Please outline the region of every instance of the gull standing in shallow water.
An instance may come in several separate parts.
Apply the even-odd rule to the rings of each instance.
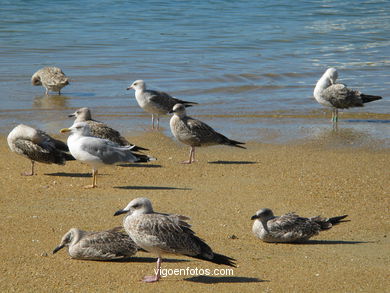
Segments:
[[[76,117],[74,123],[81,122],[86,122],[90,128],[90,132],[91,136],[98,137],[98,138],[107,139],[122,146],[132,146],[132,151],[148,150],[148,149],[138,146],[133,145],[122,136],[119,132],[103,123],[92,119],[90,109],[86,107],[77,110],[71,114],[67,117]]]
[[[71,154],[78,160],[86,163],[92,166],[93,170],[92,171],[93,181],[92,185],[85,186],[85,188],[96,188],[98,167],[119,163],[132,162],[146,162],[157,159],[145,155],[132,153],[132,146],[121,146],[109,140],[90,136],[90,128],[86,122],[79,122],[74,124],[69,128],[61,129],[61,133],[71,132],[71,134],[68,138],[67,143]]]
[[[157,118],[157,130],[159,127],[159,115],[166,115],[172,109],[175,104],[180,103],[188,107],[189,107],[198,103],[193,102],[185,101],[175,98],[164,92],[157,91],[153,90],[146,90],[146,83],[142,80],[137,80],[132,83],[132,85],[127,88],[127,90],[134,89],[135,91],[135,97],[140,107],[145,111],[152,114],[152,126],[153,130],[154,128],[155,115]]]
[[[346,221],[340,221],[348,216],[346,215],[329,218],[323,218],[319,216],[310,218],[299,217],[299,216],[293,213],[288,213],[281,216],[274,216],[272,209],[264,208],[258,211],[257,211],[255,215],[251,217],[251,220],[255,220],[252,229],[255,236],[266,242],[303,242],[314,236],[319,234],[321,231],[330,229],[334,225],[338,224]]]
[[[156,254],[158,258],[157,261],[156,275],[144,277],[143,281],[148,282],[154,282],[160,280],[160,271],[163,254],[178,254],[212,262],[218,264],[222,264],[235,267],[235,259],[220,254],[214,253],[210,247],[191,230],[191,226],[185,221],[190,219],[182,215],[154,213],[150,200],[146,198],[136,198],[129,203],[124,209],[118,211],[113,215],[116,216],[127,212],[127,214],[123,221],[123,225],[126,231],[129,235],[139,247],[149,252]]]
[[[61,93],[61,89],[69,84],[69,80],[67,76],[63,73],[61,69],[57,67],[44,67],[33,74],[31,79],[32,85],[37,86],[42,85],[46,90],[46,95],[51,91],[58,92],[59,96]]]
[[[314,91],[314,96],[318,103],[325,106],[332,108],[332,122],[337,124],[338,120],[338,109],[345,109],[353,107],[363,107],[365,103],[381,99],[383,98],[379,96],[366,95],[357,90],[350,89],[346,87],[346,85],[340,83],[336,83],[338,76],[338,71],[334,68],[328,68],[319,80],[316,85]]]
[[[21,175],[30,176],[34,175],[34,166],[35,162],[39,162],[49,164],[53,164],[64,165],[66,161],[75,160],[71,155],[67,153],[69,150],[67,145],[62,141],[54,139],[44,132],[29,126],[22,124],[20,124],[13,129],[8,135],[7,140],[10,150],[31,160],[31,172],[22,173]]]
[[[184,161],[183,163],[187,163],[189,164],[195,161],[195,147],[218,145],[225,145],[232,146],[245,149],[246,148],[240,145],[245,143],[240,142],[229,139],[223,135],[217,132],[209,126],[201,121],[190,117],[186,115],[186,110],[184,105],[180,104],[176,104],[170,112],[170,113],[174,113],[170,121],[170,126],[172,134],[181,142],[188,145],[191,147],[188,161]]]
[[[91,232],[85,231],[75,228],[70,229],[62,238],[60,245],[53,250],[53,255],[64,247],[68,247],[68,254],[75,259],[100,260],[108,260],[126,258],[132,256],[137,252],[138,248],[132,239],[124,232],[122,227],[117,227],[110,230],[99,232]]]

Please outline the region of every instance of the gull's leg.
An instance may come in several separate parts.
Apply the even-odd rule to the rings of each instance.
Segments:
[[[191,164],[193,162],[192,157],[193,159],[193,154],[195,151],[195,147],[191,146],[189,156],[189,160],[181,162],[183,163],[181,164]]]
[[[97,187],[96,182],[97,184],[97,178],[98,170],[94,168],[92,170],[92,185],[87,185],[83,187],[86,188],[93,188]]]
[[[192,157],[191,162],[195,162],[195,147],[192,147]]]
[[[45,92],[46,96],[47,94],[48,96],[49,92],[48,88],[45,88],[46,91]]]
[[[21,173],[21,175],[26,176],[30,176],[34,175],[34,170],[35,162],[31,160],[31,171],[29,172],[25,172]]]
[[[156,271],[156,275],[152,276],[145,276],[142,281],[149,283],[151,282],[155,282],[159,280],[161,275],[160,273],[162,260],[161,257],[158,257],[157,262]]]
[[[157,131],[159,128],[159,114],[157,114]]]
[[[154,126],[155,117],[154,119],[154,114],[152,114],[152,129],[156,128]]]

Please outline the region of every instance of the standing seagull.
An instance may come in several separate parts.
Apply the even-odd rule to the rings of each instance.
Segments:
[[[127,88],[127,90],[134,89],[135,91],[135,97],[140,107],[145,111],[152,114],[152,128],[154,129],[155,114],[157,118],[157,130],[159,127],[159,115],[165,115],[172,109],[175,104],[180,103],[188,107],[189,107],[198,103],[180,100],[171,96],[167,93],[153,90],[146,90],[146,83],[142,80],[137,80],[132,83],[132,85]]]
[[[46,90],[46,95],[51,91],[58,92],[59,96],[61,93],[61,89],[69,84],[69,80],[67,76],[63,73],[61,69],[57,67],[44,67],[33,74],[31,79],[32,85],[37,86],[42,85]]]
[[[325,71],[322,77],[318,81],[314,90],[314,96],[318,103],[325,106],[332,108],[332,122],[337,124],[338,120],[338,109],[346,109],[352,107],[363,107],[365,103],[381,99],[383,98],[379,96],[368,95],[362,94],[360,91],[347,88],[345,84],[336,83],[338,76],[338,71],[334,68],[330,68]]]
[[[123,227],[117,227],[110,230],[99,232],[91,232],[85,231],[75,228],[70,229],[62,238],[60,245],[53,250],[53,254],[54,254],[66,246],[68,247],[68,254],[75,259],[100,260],[108,260],[126,258],[134,255],[138,249],[136,245],[128,235],[127,233],[121,231]]]
[[[183,255],[216,263],[235,267],[235,259],[220,254],[214,253],[210,247],[191,230],[191,226],[185,221],[190,219],[182,215],[154,213],[150,200],[146,198],[136,198],[129,203],[124,209],[118,211],[113,215],[116,216],[127,212],[127,214],[123,221],[123,225],[126,231],[138,246],[147,251],[157,255],[157,267],[155,276],[145,276],[143,282],[154,282],[160,280],[160,273],[162,258],[163,254],[174,254]]]
[[[146,155],[138,154],[132,154],[132,146],[121,146],[109,140],[90,136],[90,128],[86,122],[79,122],[74,124],[69,128],[61,129],[61,133],[71,132],[70,136],[68,137],[67,144],[72,155],[78,160],[86,163],[92,166],[92,172],[93,180],[92,185],[85,186],[85,188],[93,188],[97,187],[97,181],[98,167],[124,162],[146,162],[156,159]]]
[[[319,234],[321,231],[330,229],[334,225],[338,224],[346,221],[340,221],[348,216],[346,215],[329,218],[323,218],[319,216],[310,218],[304,218],[292,213],[288,213],[279,217],[274,215],[271,209],[264,208],[258,211],[257,211],[255,215],[251,217],[251,220],[255,220],[252,229],[255,236],[266,242],[303,242],[314,236]]]
[[[219,144],[237,147],[245,149],[246,148],[240,145],[245,143],[240,142],[229,139],[223,135],[217,132],[209,126],[201,121],[190,117],[186,115],[186,110],[184,105],[180,104],[176,104],[170,112],[170,113],[174,113],[170,121],[170,126],[172,134],[181,142],[191,146],[189,157],[189,160],[182,162],[190,164],[195,161],[195,147],[218,145]]]
[[[22,175],[29,176],[34,175],[34,166],[35,162],[39,162],[49,164],[56,163],[54,164],[64,165],[67,160],[75,160],[71,155],[67,153],[69,151],[67,145],[62,141],[54,139],[44,132],[29,126],[22,124],[20,124],[13,129],[8,135],[7,140],[10,150],[31,160],[31,172],[22,173]]]
[[[70,117],[76,117],[74,123],[81,122],[86,122],[90,129],[90,134],[93,136],[104,139],[107,139],[122,146],[133,146],[132,151],[148,150],[148,149],[141,147],[133,145],[122,136],[119,132],[105,124],[101,122],[94,120],[91,116],[91,112],[89,108],[84,107],[77,110],[73,113],[67,116]]]

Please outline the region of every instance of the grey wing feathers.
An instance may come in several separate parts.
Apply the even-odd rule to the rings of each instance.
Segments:
[[[54,145],[46,144],[42,146],[33,142],[29,140],[21,139],[17,139],[14,144],[18,153],[23,155],[34,161],[45,163],[49,163],[47,164],[53,163],[63,165],[70,155],[66,154],[61,151],[56,149]]]
[[[171,110],[172,110],[173,106],[179,103],[183,104],[185,107],[189,107],[193,105],[198,103],[186,101],[175,98],[168,94],[164,92],[149,90],[145,91],[150,95],[149,101],[159,104],[164,107],[167,112]]]
[[[100,158],[104,164],[113,164],[121,162],[135,162],[139,160],[135,156],[131,151],[131,147],[121,147],[114,143],[108,140],[104,139],[100,139],[96,138],[96,140],[91,140],[88,142],[83,144],[81,147],[83,150],[95,156]],[[88,137],[90,139],[92,138]]]
[[[274,219],[269,221],[268,225],[272,226],[272,232],[284,234],[289,233],[289,237],[292,239],[296,239],[298,240],[304,238],[310,237],[318,234],[321,228],[319,224],[312,221],[310,219],[304,218],[292,213],[290,213],[283,216],[274,218]]]
[[[359,91],[347,88],[344,84],[334,84],[325,89],[322,93],[322,97],[326,100],[330,102],[334,107],[342,109],[352,107],[363,107],[363,102],[361,98],[361,94]]]
[[[92,232],[86,237],[82,241],[81,246],[86,249],[94,250],[96,255],[98,255],[102,258],[106,258],[108,259],[120,257],[125,257],[130,256],[135,254],[137,250],[137,247],[131,238],[127,234],[120,231],[119,227],[111,230],[100,232]],[[92,250],[90,254],[93,254]]]

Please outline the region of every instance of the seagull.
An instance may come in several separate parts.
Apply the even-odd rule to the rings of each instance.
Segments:
[[[301,217],[293,213],[288,213],[279,217],[274,215],[271,209],[264,208],[257,211],[255,215],[251,217],[251,220],[255,220],[252,229],[255,236],[256,236],[265,242],[284,242],[288,243],[293,242],[303,242],[314,236],[319,234],[321,231],[330,229],[332,226],[347,221],[340,221],[348,216],[346,215],[329,218],[323,218],[319,216],[310,218]]]
[[[155,276],[145,276],[143,282],[157,282],[160,278],[160,273],[162,258],[163,254],[174,254],[183,255],[212,262],[218,264],[222,264],[235,267],[235,259],[220,254],[214,253],[210,247],[191,230],[191,226],[185,221],[190,219],[182,215],[157,213],[153,211],[152,205],[149,199],[145,198],[135,198],[124,209],[116,211],[114,216],[127,213],[123,221],[123,225],[126,231],[138,246],[147,251],[157,255],[157,267]]]
[[[25,176],[30,176],[34,175],[34,166],[35,162],[39,162],[49,164],[53,164],[64,165],[66,161],[75,160],[76,159],[66,152],[69,152],[67,145],[61,141],[53,138],[44,132],[29,126],[23,124],[19,124],[8,134],[7,140],[10,150],[31,160],[31,171],[23,173],[21,174]]]
[[[71,228],[62,238],[60,245],[53,250],[53,254],[57,253],[60,250],[65,247],[68,247],[68,254],[75,259],[98,260],[108,260],[126,258],[132,256],[137,252],[138,248],[127,233],[121,231],[123,227],[117,227],[110,230],[99,232],[91,232],[85,231],[75,228]]]
[[[69,79],[63,72],[60,68],[56,67],[45,67],[41,69],[34,73],[31,79],[32,85],[37,86],[42,85],[46,90],[45,94],[48,95],[49,91],[58,92],[59,96],[61,93],[61,89],[69,84]]]
[[[89,125],[85,122],[79,122],[74,124],[69,128],[61,129],[61,133],[71,132],[71,134],[68,138],[67,143],[71,154],[78,160],[86,163],[92,166],[92,171],[93,181],[92,185],[85,186],[85,188],[93,188],[97,187],[97,179],[98,167],[124,162],[146,162],[157,159],[145,155],[132,153],[132,146],[121,146],[109,140],[91,136]]]
[[[135,89],[135,97],[140,107],[145,111],[152,114],[152,130],[154,127],[155,115],[157,120],[157,130],[159,127],[159,115],[166,115],[172,109],[175,104],[180,103],[186,107],[190,107],[198,103],[180,100],[171,96],[167,93],[153,90],[146,90],[146,83],[142,80],[135,80],[126,90]]]
[[[232,140],[217,132],[209,126],[203,122],[199,120],[190,117],[186,115],[186,110],[184,104],[176,104],[173,108],[169,113],[175,113],[170,120],[170,126],[172,134],[181,142],[185,144],[190,145],[190,149],[189,160],[182,163],[189,164],[195,161],[195,147],[218,145],[225,145],[232,146],[245,149],[246,148],[240,145],[245,144],[245,143]]]
[[[85,122],[89,125],[91,135],[98,138],[107,139],[122,146],[133,146],[132,151],[138,152],[136,151],[148,150],[148,149],[138,146],[133,145],[122,136],[119,132],[103,123],[92,119],[90,108],[84,107],[77,110],[73,113],[67,116],[70,117],[76,117],[74,123],[81,122]]]
[[[314,96],[318,103],[324,106],[331,107],[332,109],[332,122],[337,124],[338,120],[338,109],[345,109],[353,107],[363,107],[365,103],[371,102],[376,100],[383,99],[379,96],[368,95],[364,94],[357,90],[350,89],[345,85],[340,83],[336,83],[338,76],[338,71],[334,68],[328,68],[319,80],[316,85],[314,91]]]

